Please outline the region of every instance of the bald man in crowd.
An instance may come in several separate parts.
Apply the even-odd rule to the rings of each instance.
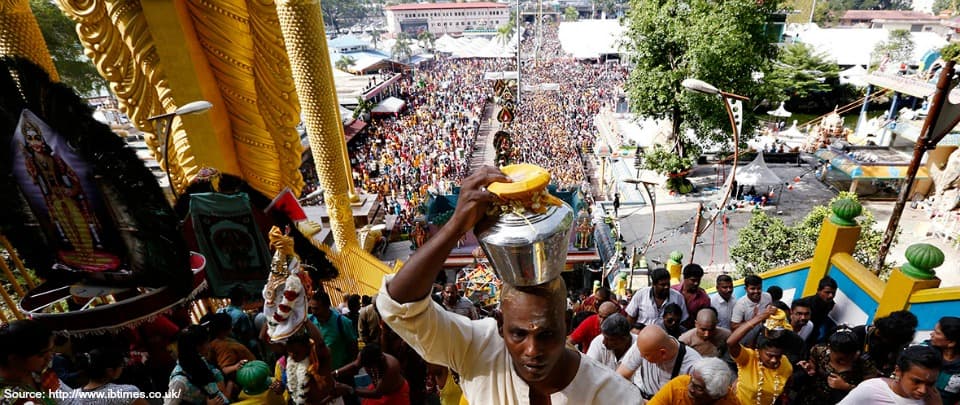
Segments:
[[[702,358],[698,353],[667,334],[665,330],[658,326],[651,325],[644,328],[637,336],[636,344],[632,346],[625,355],[617,372],[626,379],[630,380],[640,389],[642,397],[647,401],[651,398],[665,385],[672,379],[683,374],[689,374],[693,364]]]
[[[717,326],[719,322],[717,311],[711,307],[707,307],[699,310],[696,316],[694,329],[689,330],[679,337],[679,341],[694,349],[703,357],[723,357],[727,351],[726,341],[732,332],[725,328]]]
[[[581,352],[586,353],[592,341],[601,334],[601,325],[604,320],[612,314],[619,312],[618,305],[610,301],[606,301],[601,304],[597,313],[586,318],[570,335],[567,339],[567,344],[571,346],[579,346]]]

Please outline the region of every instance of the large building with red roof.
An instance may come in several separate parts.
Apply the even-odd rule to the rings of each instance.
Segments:
[[[395,35],[401,31],[415,36],[419,32],[428,31],[438,36],[445,34],[457,35],[466,31],[481,30],[495,30],[499,27],[508,23],[510,16],[510,7],[505,4],[489,2],[473,2],[469,3],[418,3],[394,5],[385,8],[388,32]]]

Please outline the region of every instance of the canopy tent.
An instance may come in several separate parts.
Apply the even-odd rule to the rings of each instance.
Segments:
[[[392,96],[385,99],[375,106],[371,111],[371,115],[386,115],[397,114],[402,111],[406,104],[403,100]]]
[[[768,111],[767,114],[768,114],[775,117],[786,118],[792,116],[792,113],[786,110],[785,111],[784,102],[781,102],[780,106],[775,110]]]
[[[869,73],[863,66],[858,64],[848,69],[839,72],[839,80],[840,84],[849,84],[860,88],[868,86],[865,80],[865,76]]]
[[[746,186],[774,186],[783,184],[783,182],[766,164],[762,152],[758,152],[756,158],[749,164],[736,170],[736,175],[735,180],[739,185]]]
[[[775,194],[777,195],[776,203],[779,204],[779,199],[784,183],[766,164],[763,156],[763,152],[758,152],[757,157],[749,164],[741,168],[737,168],[735,176],[735,181],[738,186],[737,197],[740,198],[740,191],[746,186],[755,191],[755,187],[768,187],[767,192],[760,192],[760,196],[766,195],[770,192],[774,192],[774,188],[776,188]],[[759,198],[754,192],[749,194],[754,194],[754,198]],[[729,176],[727,180],[729,183]]]

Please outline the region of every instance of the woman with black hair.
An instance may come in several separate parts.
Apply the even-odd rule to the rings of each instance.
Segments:
[[[960,343],[960,318],[949,316],[940,318],[927,344],[938,349],[942,357],[942,366],[937,383],[937,388],[940,392],[944,405],[957,405],[960,401],[960,355],[958,347]]]
[[[759,338],[756,350],[741,346],[741,340],[752,330],[780,310],[772,304],[751,319],[746,321],[731,334],[727,341],[727,345],[730,356],[734,359],[738,367],[737,397],[742,405],[770,405],[775,403],[783,394],[792,374],[793,367],[783,353],[796,343],[796,337],[791,331],[780,329],[764,331]]]
[[[70,405],[79,404],[118,405],[149,405],[148,401],[144,399],[109,397],[106,393],[115,392],[122,392],[139,393],[140,389],[132,385],[126,385],[114,384],[113,381],[120,377],[124,369],[126,359],[121,351],[111,348],[99,348],[86,353],[78,354],[76,360],[78,367],[89,380],[83,387],[75,389],[74,392],[99,392],[104,393],[104,398],[87,398],[91,395],[77,395],[61,403]]]
[[[799,361],[798,366],[802,367],[810,378],[810,384],[805,384],[805,389],[801,391],[797,401],[801,404],[819,405],[836,403],[844,398],[852,389],[865,380],[879,376],[878,372],[872,363],[860,357],[861,345],[856,335],[846,326],[840,328],[828,338],[827,343],[814,346],[810,353],[810,361]]]
[[[881,375],[889,375],[895,367],[898,356],[903,349],[913,341],[918,321],[915,315],[908,311],[896,311],[886,316],[875,320],[872,326],[860,326],[853,328],[853,332],[858,335],[863,347],[861,355],[865,360],[870,360],[879,371]]]
[[[912,346],[905,349],[898,358],[894,373],[894,378],[883,377],[865,380],[850,392],[838,405],[942,405],[939,394],[935,386],[938,374],[941,368],[941,356],[937,350],[928,346]]]
[[[176,398],[166,398],[164,404],[168,405],[190,404],[199,405],[204,404],[211,405],[229,404],[229,400],[223,393],[220,385],[224,380],[222,372],[209,363],[201,354],[209,351],[210,336],[204,327],[193,325],[181,331],[177,341],[177,364],[170,376],[169,387],[170,392],[180,392]]]
[[[0,391],[5,394],[0,397],[0,405],[10,405],[33,404],[52,405],[58,402],[48,396],[48,392],[68,389],[51,370],[43,371],[51,365],[54,353],[54,335],[48,328],[33,320],[17,320],[0,327]],[[8,395],[8,393],[18,393],[23,395]]]

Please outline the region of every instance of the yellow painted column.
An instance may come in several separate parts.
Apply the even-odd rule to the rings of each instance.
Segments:
[[[0,0],[0,56],[18,56],[29,60],[43,68],[50,75],[51,81],[59,82],[59,77],[42,35],[38,24],[29,6],[29,0]]]
[[[945,259],[943,252],[938,248],[929,244],[921,243],[909,246],[905,253],[908,262],[899,268],[894,269],[887,282],[878,306],[874,319],[882,317],[896,311],[903,310],[908,307],[910,298],[915,291],[939,287],[941,280],[935,276],[933,269],[941,265]]]
[[[213,167],[224,173],[242,176],[240,167],[237,160],[228,111],[207,60],[202,53],[202,45],[198,42],[190,16],[183,1],[145,0],[139,2],[142,15],[138,17],[147,26],[154,46],[148,51],[161,62],[154,69],[162,67],[161,73],[165,82],[169,84],[167,99],[161,100],[164,112],[170,112],[187,103],[198,100],[209,100],[214,106],[203,114],[177,117],[181,130],[173,132],[170,142],[171,164],[173,171],[178,192],[182,191],[204,166]]]
[[[815,293],[820,279],[828,274],[831,264],[831,258],[838,253],[845,253],[852,254],[859,237],[861,228],[854,219],[862,213],[862,207],[857,201],[850,199],[842,199],[836,201],[831,207],[833,214],[828,218],[824,220],[815,250],[810,269],[803,291],[803,296],[808,296]]]
[[[317,174],[322,187],[336,247],[341,251],[349,245],[356,246],[357,241],[350,199],[351,178],[348,167],[344,167],[347,161],[345,143],[326,39],[319,0],[278,0],[277,12],[308,134]]]

